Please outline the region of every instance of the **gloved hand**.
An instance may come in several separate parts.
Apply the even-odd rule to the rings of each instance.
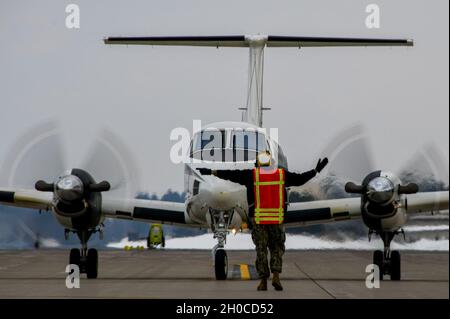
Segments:
[[[325,159],[319,159],[319,160],[317,164],[315,169],[316,173],[320,173],[323,169],[328,163],[328,158],[323,158]]]
[[[203,168],[197,168],[197,170],[201,173],[199,174],[206,175],[210,175],[212,174],[212,170],[211,169]]]

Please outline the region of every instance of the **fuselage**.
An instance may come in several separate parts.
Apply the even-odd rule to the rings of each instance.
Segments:
[[[287,160],[280,147],[266,130],[251,124],[243,122],[218,122],[206,126],[193,136],[184,172],[184,183],[187,196],[186,203],[186,211],[191,222],[207,226],[214,224],[211,212],[217,211],[230,212],[231,216],[227,229],[241,229],[248,225],[248,205],[245,186],[210,175],[201,175],[198,169],[203,168],[214,170],[248,170],[254,168],[257,154],[263,151],[268,151],[273,155],[274,164],[287,169]]]

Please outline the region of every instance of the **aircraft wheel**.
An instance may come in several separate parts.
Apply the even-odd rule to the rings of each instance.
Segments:
[[[89,249],[87,255],[86,272],[88,280],[89,279],[96,279],[98,274],[98,253],[96,249]]]
[[[382,251],[378,250],[375,250],[373,254],[373,264],[377,265],[379,269],[379,274],[380,280],[383,280],[383,276],[384,268],[383,263],[384,265],[384,255]]]
[[[223,249],[217,249],[215,253],[215,272],[216,280],[225,280],[227,277],[228,267],[228,263],[226,251]]]
[[[79,249],[74,248],[70,250],[69,264],[74,264],[79,266],[80,268],[81,260],[81,254]]]
[[[391,254],[391,267],[390,272],[391,276],[391,280],[397,281],[401,279],[401,260],[400,253],[397,251],[392,251]]]

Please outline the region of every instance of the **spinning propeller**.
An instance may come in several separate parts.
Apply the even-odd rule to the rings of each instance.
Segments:
[[[448,179],[448,173],[443,156],[434,145],[428,145],[421,149],[404,167],[395,174],[390,171],[384,171],[375,169],[374,160],[376,158],[370,148],[367,134],[363,126],[359,125],[355,125],[343,131],[339,134],[328,144],[323,153],[329,157],[330,163],[325,170],[325,174],[335,178],[339,181],[345,181],[345,192],[350,193],[365,195],[368,199],[381,205],[389,203],[392,199],[396,191],[399,194],[410,194],[418,192],[423,181],[436,184],[444,184]],[[394,156],[397,154],[387,154],[387,156]]]
[[[119,197],[123,198],[129,196],[134,197],[138,183],[138,172],[137,167],[125,145],[121,142],[119,138],[109,131],[104,130],[92,139],[92,146],[80,164],[72,166],[78,169],[66,169],[70,167],[67,163],[73,164],[74,160],[67,161],[66,150],[63,146],[69,143],[63,143],[62,130],[53,120],[36,126],[29,130],[16,141],[4,162],[5,164],[0,171],[0,182],[9,186],[29,188],[35,187],[38,191],[49,192],[54,192],[55,198],[67,204],[78,201],[90,193],[97,192],[108,192],[109,196]],[[96,182],[93,177],[101,181]]]

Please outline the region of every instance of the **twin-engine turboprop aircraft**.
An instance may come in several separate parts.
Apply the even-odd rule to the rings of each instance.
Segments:
[[[185,164],[185,189],[188,195],[184,204],[170,202],[124,198],[111,199],[102,197],[102,193],[110,191],[109,181],[98,182],[84,169],[72,169],[54,182],[36,181],[35,189],[0,189],[0,204],[51,211],[67,232],[76,232],[81,242],[81,249],[72,249],[70,253],[70,263],[79,265],[81,272],[86,273],[88,278],[97,278],[98,256],[96,249],[88,249],[87,243],[93,233],[102,231],[104,218],[113,218],[162,223],[193,227],[210,228],[219,243],[213,248],[216,279],[226,279],[228,263],[225,249],[226,237],[230,231],[242,229],[248,223],[248,205],[244,186],[210,176],[202,176],[197,168],[226,169],[248,169],[253,168],[257,153],[269,150],[278,166],[288,169],[287,159],[278,143],[262,129],[262,114],[264,109],[262,101],[264,48],[270,47],[387,46],[413,46],[413,40],[277,36],[257,36],[197,36],[165,37],[109,37],[104,40],[105,44],[116,45],[161,45],[184,46],[248,47],[250,53],[249,76],[247,102],[242,122],[219,122],[204,127],[193,137],[188,157],[192,160]],[[374,262],[381,268],[381,275],[390,274],[392,280],[400,280],[400,254],[390,250],[390,242],[406,223],[406,215],[448,208],[448,192],[420,193],[416,184],[405,185],[393,174],[383,171],[368,172],[366,177],[360,184],[348,183],[345,188],[347,192],[360,195],[358,197],[333,200],[324,200],[289,204],[285,217],[285,226],[290,227],[361,218],[370,231],[380,235],[384,242],[384,250],[374,252]]]

